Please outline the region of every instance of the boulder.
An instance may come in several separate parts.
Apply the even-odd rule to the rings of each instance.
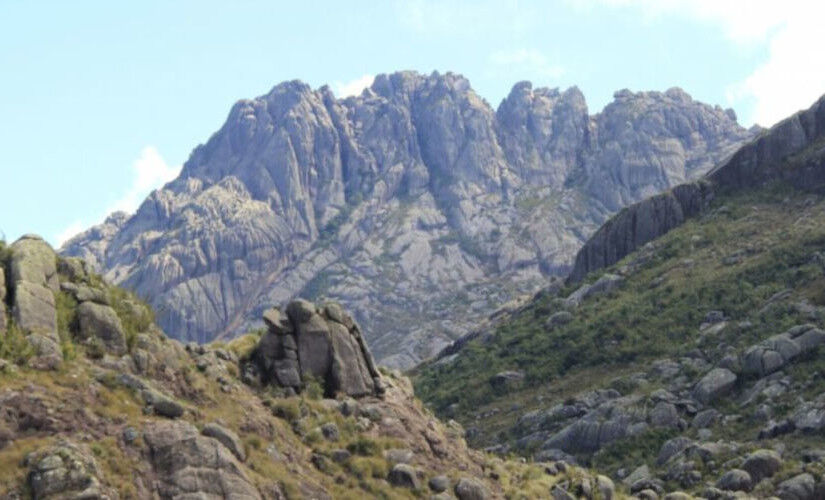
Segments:
[[[59,288],[59,280],[57,272],[57,257],[52,247],[40,237],[35,235],[25,235],[11,245],[12,256],[11,261],[11,279],[12,283],[27,282],[44,286],[53,292],[57,292]]]
[[[394,486],[407,488],[415,490],[419,488],[419,483],[415,469],[409,464],[395,464],[390,471],[387,477],[388,482]]]
[[[429,488],[436,493],[440,493],[444,492],[448,490],[450,486],[450,480],[448,476],[444,475],[440,475],[431,478],[428,483]]]
[[[612,500],[615,496],[615,486],[613,481],[609,477],[602,475],[596,475],[596,488],[600,493],[602,499],[607,500]]]
[[[125,332],[120,319],[114,309],[108,306],[92,302],[83,302],[78,306],[77,312],[79,327],[79,334],[82,339],[98,338],[109,352],[118,355],[126,353],[127,349]]]
[[[150,388],[144,388],[141,393],[143,399],[147,405],[151,407],[154,412],[158,415],[173,419],[181,417],[185,413],[185,408],[179,403],[170,397],[155,390]]]
[[[703,403],[707,404],[727,394],[734,386],[737,380],[737,376],[729,370],[724,368],[714,368],[704,376],[700,380],[693,389],[693,397]]]
[[[227,448],[239,461],[244,462],[246,459],[246,455],[243,444],[237,434],[217,423],[209,423],[203,427],[201,434],[208,437],[214,438]]]
[[[87,499],[108,498],[113,493],[105,491],[100,482],[101,473],[92,453],[79,445],[72,442],[63,440],[52,446],[27,458],[30,469],[28,476],[28,484],[31,490],[32,497],[36,500],[43,499]]]
[[[60,285],[61,290],[70,294],[79,303],[90,301],[105,305],[109,304],[108,298],[103,290],[98,288],[94,288],[84,285],[79,285],[69,282],[65,282]]]
[[[656,464],[660,466],[665,464],[673,457],[680,453],[693,444],[692,440],[686,437],[679,436],[666,441],[661,447],[656,460]]]
[[[261,495],[246,476],[240,463],[232,453],[216,439],[200,435],[195,427],[184,421],[149,422],[144,431],[144,440],[148,448],[152,466],[158,480],[152,482],[153,494],[163,498],[222,498],[240,500],[261,499]]]
[[[721,476],[716,485],[720,489],[728,491],[744,491],[746,492],[751,490],[753,483],[752,479],[748,472],[740,469],[732,469]]]
[[[327,304],[321,310],[308,301],[298,299],[287,306],[285,314],[276,309],[268,309],[263,316],[268,328],[256,347],[249,362],[254,364],[264,383],[270,383],[298,390],[310,380],[317,380],[322,384],[326,395],[331,396],[340,393],[355,397],[373,394],[380,395],[383,391],[379,373],[357,325],[337,304]]]
[[[816,489],[816,483],[814,477],[808,473],[802,473],[780,483],[776,491],[776,495],[782,500],[814,500],[818,498],[823,498],[815,495]]]
[[[457,483],[454,488],[454,492],[458,500],[486,500],[492,497],[487,487],[480,481],[474,478],[462,477]]]
[[[742,469],[748,472],[753,480],[754,484],[759,482],[764,478],[773,476],[781,467],[782,461],[778,453],[772,450],[762,449],[750,453],[745,459],[741,466]]]
[[[15,283],[14,290],[14,302],[12,311],[15,324],[25,332],[44,334],[58,340],[57,331],[57,317],[54,294],[49,288],[41,284],[23,281]]]
[[[674,404],[664,401],[660,401],[651,411],[649,416],[650,424],[655,427],[672,428],[677,428],[679,424],[680,420],[679,414]]]

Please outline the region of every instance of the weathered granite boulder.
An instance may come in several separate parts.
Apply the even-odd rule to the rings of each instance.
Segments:
[[[233,453],[238,460],[242,462],[246,461],[246,454],[244,446],[237,434],[231,430],[217,423],[212,422],[204,426],[201,432],[204,436],[213,438],[217,440]]]
[[[699,401],[706,404],[711,402],[727,394],[734,386],[738,377],[729,370],[722,368],[715,368],[703,376],[693,389],[693,396]]]
[[[307,301],[299,299],[290,303],[286,308],[285,314],[276,309],[268,309],[263,316],[268,328],[249,360],[256,365],[264,383],[274,383],[281,386],[298,390],[310,379],[315,379],[322,384],[327,395],[333,395],[340,392],[355,397],[382,393],[383,389],[380,376],[358,326],[353,319],[336,304],[327,304],[319,308]]]
[[[62,441],[27,458],[29,467],[28,482],[34,500],[45,499],[94,499],[109,498],[110,493],[100,484],[101,473],[92,453],[79,445],[69,441]]]
[[[778,453],[772,450],[762,449],[753,452],[747,456],[741,466],[742,469],[748,472],[756,484],[764,478],[773,476],[781,468],[782,461]]]
[[[816,348],[825,343],[825,332],[810,325],[798,325],[781,334],[773,336],[747,349],[742,356],[742,369],[744,373],[761,377],[774,372],[782,368],[799,356]]]
[[[59,281],[57,271],[57,257],[53,249],[40,236],[28,234],[23,236],[11,245],[12,254],[11,263],[11,279],[13,283],[24,281],[43,285],[56,293],[59,289]]]
[[[101,341],[109,352],[118,355],[126,354],[127,348],[124,328],[116,312],[111,307],[92,302],[83,302],[78,306],[77,311],[79,327],[79,337],[85,339],[96,338]]]
[[[15,323],[25,334],[35,350],[36,355],[30,362],[31,366],[40,369],[54,369],[62,362],[62,354],[57,327],[57,313],[54,293],[59,290],[59,284],[56,263],[58,258],[50,246],[37,235],[25,235],[11,245],[10,279],[12,299],[12,316]]]
[[[243,467],[233,454],[219,440],[200,435],[195,427],[185,421],[169,421],[167,422],[153,422],[147,425],[144,432],[144,439],[148,447],[153,468],[158,478],[154,483],[154,494],[162,498],[222,498],[240,500],[261,499],[261,495],[251,483],[244,472]]]

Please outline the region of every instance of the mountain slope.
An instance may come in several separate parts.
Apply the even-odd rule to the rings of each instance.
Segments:
[[[585,238],[611,213],[626,204],[703,174],[756,132],[739,128],[732,113],[696,102],[681,90],[635,93],[622,90],[600,114],[589,116],[584,97],[575,87],[562,92],[518,83],[495,112],[461,76],[403,72],[380,76],[361,96],[339,100],[325,87],[315,91],[297,81],[279,84],[268,95],[236,103],[223,127],[190,155],[179,178],[152,194],[131,218],[116,217],[68,242],[61,252],[86,258],[110,279],[151,299],[164,329],[177,338],[202,342],[236,335],[256,324],[265,306],[301,296],[335,298],[350,308],[371,334],[370,345],[384,365],[406,367],[432,355],[499,305],[538,288],[548,275],[564,274]]]
[[[266,499],[449,498],[484,500],[495,498],[551,498],[551,491],[577,493],[586,489],[619,498],[612,482],[579,468],[553,463],[530,464],[498,458],[467,448],[457,422],[441,423],[415,399],[410,382],[397,372],[375,372],[357,326],[338,305],[295,302],[283,311],[267,309],[268,330],[243,336],[228,344],[185,345],[166,337],[152,321],[152,310],[128,292],[105,283],[81,260],[58,258],[42,239],[28,235],[8,247],[0,241],[0,274],[10,277],[0,283],[0,497],[44,499],[222,498],[235,500]],[[299,368],[289,381],[284,378],[283,360],[295,361]],[[39,286],[44,288],[43,300],[34,303],[26,297]],[[45,339],[53,339],[60,347],[55,351]]]
[[[726,498],[741,489],[758,497],[820,498],[825,490],[822,462],[823,382],[822,345],[825,341],[825,266],[825,198],[822,190],[825,173],[825,102],[824,98],[805,111],[787,119],[748,144],[704,178],[624,209],[599,229],[581,251],[566,285],[559,279],[529,301],[494,318],[491,323],[418,369],[415,378],[416,390],[427,403],[465,424],[472,444],[543,459],[554,457],[593,465],[636,490],[654,484],[666,489],[678,487],[708,498]],[[754,466],[770,462],[768,470]]]

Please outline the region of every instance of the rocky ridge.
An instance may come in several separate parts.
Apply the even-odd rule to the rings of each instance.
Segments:
[[[625,209],[606,223],[583,248],[568,282],[554,281],[533,297],[507,309],[415,372],[418,391],[429,404],[467,426],[469,442],[495,453],[518,453],[537,460],[562,460],[596,467],[640,498],[655,498],[676,487],[700,498],[749,498],[816,499],[825,496],[823,458],[822,345],[825,341],[825,304],[820,293],[823,281],[823,169],[822,128],[825,123],[825,98],[781,123],[747,145],[703,179],[680,186]]]
[[[415,397],[410,382],[397,371],[376,371],[355,320],[338,305],[294,301],[283,310],[266,310],[267,331],[243,336],[230,343],[186,344],[167,338],[151,319],[152,311],[135,296],[105,283],[80,259],[58,257],[42,239],[29,235],[7,247],[0,242],[0,271],[16,278],[0,309],[4,329],[0,334],[0,498],[77,499],[157,498],[162,499],[210,498],[243,499],[420,498],[482,500],[497,498],[558,498],[558,494],[620,498],[620,490],[607,478],[560,462],[526,463],[501,459],[467,447],[459,423],[438,421]],[[19,291],[42,285],[52,299],[28,304]],[[58,345],[53,362],[44,363],[40,340],[41,336]],[[298,361],[294,372],[284,379],[282,361]]]
[[[822,150],[825,139],[825,96],[808,108],[782,121],[736,152],[729,160],[710,171],[704,179],[679,186],[626,208],[602,226],[577,254],[575,264],[568,278],[572,282],[579,282],[590,272],[614,264],[630,253],[705,210],[716,193],[722,194],[761,187],[770,183],[785,182],[799,189],[813,191],[821,189],[825,181]]]
[[[678,88],[661,93],[620,91],[601,113],[590,115],[583,95],[576,87],[562,91],[518,83],[495,111],[474,92],[465,78],[452,74],[400,72],[377,77],[371,87],[358,97],[337,100],[327,87],[315,90],[297,81],[281,83],[260,98],[238,101],[221,129],[193,151],[179,178],[152,194],[132,217],[117,214],[67,243],[62,254],[84,257],[109,279],[152,299],[164,330],[184,341],[230,338],[255,326],[269,304],[284,304],[298,295],[333,298],[345,305],[366,328],[368,340],[380,363],[405,368],[433,354],[503,303],[539,288],[549,275],[565,274],[581,244],[609,214],[625,205],[703,174],[755,134],[738,126],[732,112],[696,102]]]

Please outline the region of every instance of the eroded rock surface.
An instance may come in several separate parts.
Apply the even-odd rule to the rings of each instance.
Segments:
[[[299,297],[328,297],[344,304],[363,324],[376,357],[388,366],[406,368],[430,356],[475,327],[478,320],[510,300],[540,288],[549,276],[565,274],[582,243],[610,214],[625,205],[702,175],[755,133],[739,127],[732,112],[697,102],[678,88],[662,92],[619,92],[600,114],[591,115],[581,91],[535,88],[528,82],[517,83],[496,111],[474,92],[466,78],[453,74],[401,72],[379,76],[362,95],[338,100],[327,87],[315,90],[298,81],[281,83],[264,96],[235,103],[222,129],[193,151],[179,178],[149,196],[133,217],[117,214],[66,244],[63,253],[85,257],[115,283],[121,283],[154,301],[163,330],[181,340],[203,342],[249,331],[267,307]]]
[[[359,327],[349,314],[345,313],[338,304],[331,303],[318,307],[313,303],[300,299],[290,303],[282,314],[278,309],[268,309],[263,316],[268,328],[252,355],[245,369],[255,371],[262,381],[298,391],[309,381],[316,380],[322,383],[325,392],[330,396],[340,392],[355,397],[371,394],[380,394],[383,390],[381,378]]]

